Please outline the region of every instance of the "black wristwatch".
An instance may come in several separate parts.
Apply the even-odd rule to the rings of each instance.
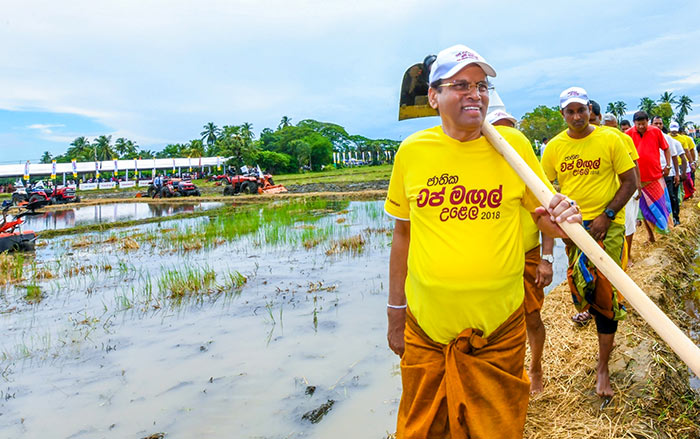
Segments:
[[[611,220],[615,219],[616,213],[611,209],[607,208],[604,210],[604,214]]]

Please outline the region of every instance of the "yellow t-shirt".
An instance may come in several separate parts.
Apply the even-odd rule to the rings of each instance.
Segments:
[[[594,131],[583,139],[572,139],[565,130],[553,138],[549,143],[542,157],[542,166],[549,180],[558,179],[561,192],[577,202],[581,210],[584,221],[592,220],[603,212],[614,197],[620,185],[618,175],[633,168],[634,164],[620,137],[608,130],[602,130],[596,127]],[[624,207],[617,213],[613,222],[625,225]]]
[[[633,141],[632,137],[624,133],[618,129],[604,125],[600,125],[599,128],[613,132],[618,135],[623,142],[624,145],[632,160],[635,161],[639,159],[639,156]]]
[[[670,134],[673,138],[679,141],[682,145],[684,150],[686,151],[695,147],[694,141],[689,136],[678,133],[676,135]]]
[[[505,160],[483,137],[472,141],[460,142],[448,136],[438,126],[414,134],[403,141],[397,153],[384,207],[387,214],[397,219],[410,220],[410,243],[408,255],[408,271],[405,286],[406,299],[421,328],[436,342],[447,344],[466,328],[480,329],[486,337],[521,306],[524,297],[523,282],[524,254],[520,213],[521,205],[531,212],[540,204]],[[545,183],[546,179],[527,138],[514,128],[498,126],[498,130]]]
[[[536,247],[540,244],[540,232],[533,220],[533,219],[529,211],[522,207],[521,207],[520,211],[521,215],[521,219],[523,234],[523,244],[525,253],[526,253]]]

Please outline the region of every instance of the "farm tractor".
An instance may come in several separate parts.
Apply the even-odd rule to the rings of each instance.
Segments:
[[[259,194],[266,193],[271,194],[287,192],[287,189],[282,185],[275,185],[271,175],[264,173],[258,168],[240,174],[232,175],[225,175],[221,180],[224,186],[223,195],[227,196],[239,194]]]
[[[148,189],[147,193],[150,198],[161,198],[193,196],[200,196],[201,194],[198,188],[191,181],[175,178],[164,178],[160,187],[156,187],[152,182]]]

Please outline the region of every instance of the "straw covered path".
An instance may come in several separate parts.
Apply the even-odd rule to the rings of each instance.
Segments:
[[[555,288],[545,299],[542,315],[547,331],[543,365],[545,390],[531,399],[525,431],[525,438],[700,438],[700,395],[689,386],[689,371],[635,311],[628,305],[628,318],[620,324],[610,362],[611,381],[616,395],[607,403],[595,394],[595,368],[597,360],[597,339],[594,322],[582,328],[575,326],[569,318],[575,312],[567,284],[563,283]],[[696,202],[688,201],[682,206],[681,217],[682,225],[673,229],[669,235],[657,239],[656,243],[649,243],[643,227],[636,232],[633,247],[633,265],[627,272],[637,283],[684,332],[698,334],[700,319],[693,304],[694,282],[698,277],[695,261],[700,235],[700,222]]]

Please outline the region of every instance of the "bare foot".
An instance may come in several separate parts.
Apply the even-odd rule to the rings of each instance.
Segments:
[[[535,394],[539,393],[543,391],[543,386],[542,371],[536,372],[529,371],[528,374],[531,382],[530,389],[530,394]]]
[[[596,392],[599,396],[604,397],[612,397],[614,394],[610,381],[609,372],[607,365],[603,368],[599,366],[597,374]]]

